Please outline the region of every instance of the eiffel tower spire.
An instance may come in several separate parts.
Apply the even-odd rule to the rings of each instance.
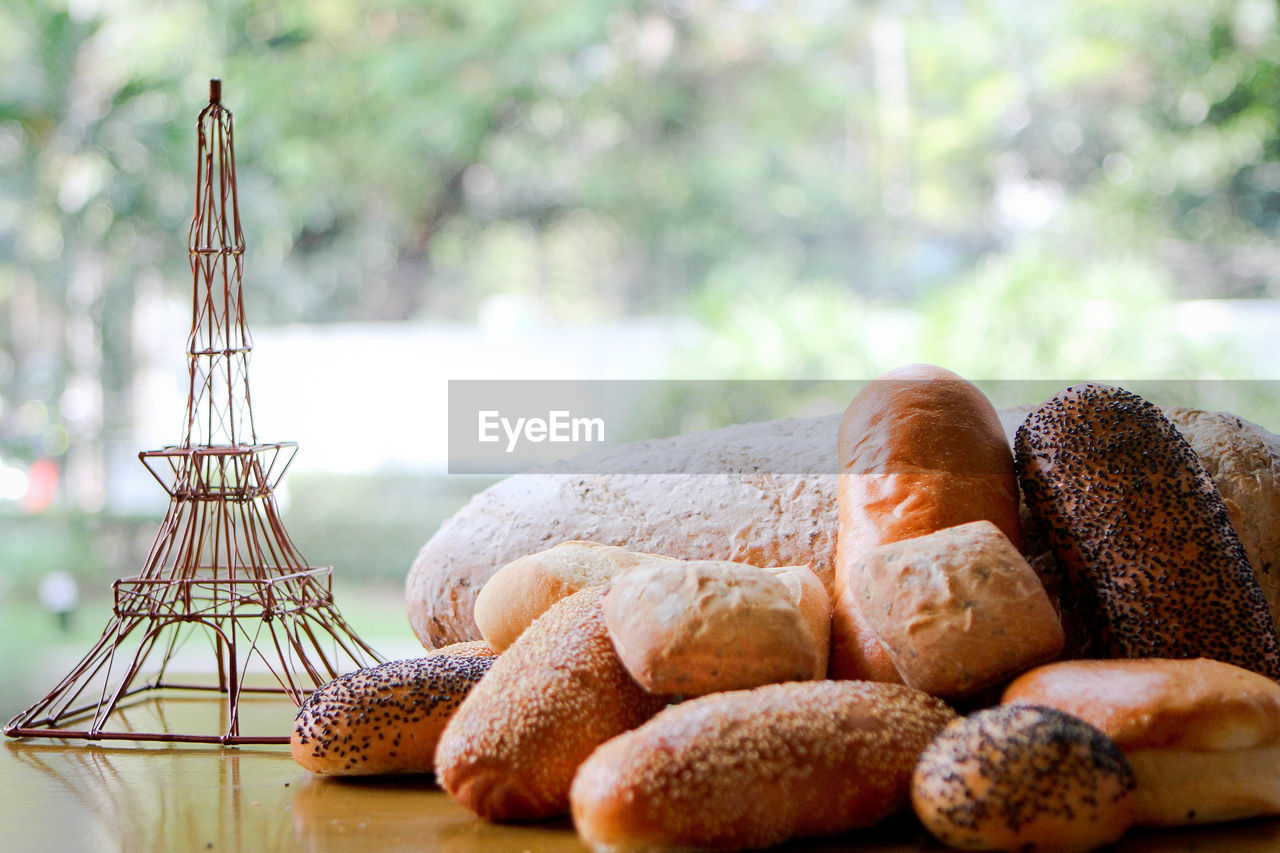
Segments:
[[[5,726],[6,735],[224,743],[286,743],[289,732],[248,735],[240,730],[240,700],[246,692],[284,692],[298,705],[312,689],[346,671],[383,660],[342,619],[331,596],[331,567],[310,567],[290,539],[279,514],[273,491],[297,450],[293,442],[259,442],[254,425],[248,383],[248,366],[252,345],[242,305],[244,242],[239,221],[231,113],[222,106],[220,81],[210,85],[210,102],[198,118],[195,210],[188,238],[194,305],[187,354],[190,379],[183,438],[179,444],[138,454],[170,496],[169,508],[140,573],[114,582],[113,618],[94,647],[51,693]],[[145,731],[135,708],[147,698],[199,690],[218,691],[226,701],[218,732]],[[213,655],[216,675],[202,682],[179,673],[178,653],[193,635],[203,635]],[[250,678],[270,674],[265,687]]]

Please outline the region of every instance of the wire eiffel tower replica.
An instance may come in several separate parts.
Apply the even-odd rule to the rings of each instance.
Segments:
[[[256,692],[285,693],[298,705],[312,689],[347,671],[384,660],[342,619],[331,594],[332,567],[310,567],[291,541],[279,515],[273,491],[297,451],[296,442],[258,442],[250,402],[247,369],[252,345],[241,302],[244,243],[238,211],[231,113],[221,105],[221,81],[212,80],[209,105],[199,114],[195,210],[188,237],[193,284],[193,314],[187,354],[190,378],[183,442],[138,456],[171,497],[169,508],[140,573],[113,582],[113,617],[95,646],[46,697],[8,723],[3,732],[8,736],[240,744],[289,742],[287,721],[281,735],[247,735],[240,732],[241,696]],[[189,695],[190,690],[217,691],[226,699],[218,732],[141,731],[130,721],[130,706],[151,696]],[[202,634],[211,643],[217,674],[204,681],[176,673],[177,653],[192,636]],[[247,676],[265,670],[275,677],[262,685]]]

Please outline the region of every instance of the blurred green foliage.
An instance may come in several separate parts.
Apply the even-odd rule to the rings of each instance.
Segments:
[[[21,461],[73,452],[124,432],[131,423],[136,336],[148,330],[140,296],[185,298],[195,116],[214,76],[236,118],[241,209],[248,241],[246,295],[251,323],[474,319],[487,296],[514,293],[549,323],[584,323],[646,313],[691,315],[704,335],[671,367],[676,376],[722,378],[865,378],[903,360],[933,360],[982,379],[1087,375],[1250,377],[1251,365],[1236,352],[1182,336],[1170,312],[1185,297],[1280,298],[1280,27],[1272,0],[976,2],[898,0],[845,4],[824,0],[600,0],[517,4],[394,0],[12,0],[0,8],[0,456]]]

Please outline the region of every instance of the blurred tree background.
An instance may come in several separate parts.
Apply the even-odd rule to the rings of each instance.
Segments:
[[[211,77],[220,77],[236,119],[241,212],[249,242],[246,297],[253,324],[474,322],[488,299],[508,297],[546,323],[570,327],[651,314],[692,320],[698,334],[663,370],[679,378],[866,378],[903,360],[932,360],[982,379],[1097,376],[1256,378],[1259,367],[1230,340],[1184,335],[1186,300],[1280,300],[1280,29],[1274,0],[959,2],[955,0],[603,0],[482,4],[468,0],[9,0],[0,9],[0,503],[10,540],[0,591],[46,564],[102,563],[105,540],[127,554],[129,535],[103,533],[103,447],[131,423],[142,307],[158,296],[189,298],[185,236],[192,203],[193,125]],[[434,526],[409,493],[393,489],[406,539],[423,540]],[[44,547],[20,534],[36,515],[61,518],[56,549]],[[413,554],[364,559],[396,582]],[[57,466],[63,488],[31,496],[43,463]],[[336,537],[313,550],[348,549],[358,563],[362,547]]]

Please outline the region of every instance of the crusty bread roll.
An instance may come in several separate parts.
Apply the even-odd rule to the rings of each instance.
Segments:
[[[1080,719],[1054,709],[1033,706],[1011,705],[986,709],[950,723],[925,749],[913,774],[911,794],[913,808],[925,827],[944,844],[964,850],[1020,851],[1088,851],[1117,841],[1133,823],[1135,778],[1123,753],[1104,733]]]
[[[632,676],[651,693],[693,696],[778,682],[814,678],[823,655],[816,645],[813,631],[799,607],[791,590],[778,575],[746,564],[723,561],[656,561],[634,568],[615,579],[603,598],[604,619],[617,654]]]
[[[406,610],[413,630],[427,648],[482,638],[473,618],[476,595],[502,565],[570,539],[583,539],[686,559],[728,559],[764,567],[809,564],[831,595],[836,529],[837,436],[840,414],[810,419],[791,419],[747,424],[628,445],[541,472],[511,476],[481,492],[442,525],[420,550],[406,579]],[[1270,457],[1273,472],[1280,472],[1280,438],[1232,416],[1222,415],[1224,439],[1195,448],[1212,456],[1247,443]],[[1246,497],[1241,510],[1264,528],[1280,532],[1280,519],[1273,513],[1251,515],[1258,503]],[[1207,468],[1224,472],[1216,481],[1225,494],[1232,470],[1241,471],[1240,483],[1249,485],[1242,466],[1216,466],[1206,457]],[[1010,434],[1023,421],[1025,410],[1002,411]],[[1280,492],[1280,478],[1272,475],[1270,490],[1257,493],[1266,502]],[[1276,565],[1280,555],[1274,550],[1262,562],[1249,555],[1254,566]],[[627,474],[607,466],[621,457],[628,461]],[[1037,554],[1033,566],[1046,562]]]
[[[688,849],[730,850],[767,847],[793,837],[831,834],[874,824],[906,807],[911,772],[922,749],[955,714],[943,702],[901,685],[821,681],[771,685],[751,690],[713,694],[672,706],[644,725],[604,744],[579,768],[571,790],[573,820],[581,836],[595,851],[646,851]]]
[[[1067,575],[1074,599],[1094,614],[1093,625],[1111,657],[1213,657],[1280,679],[1280,640],[1265,599],[1215,485],[1193,450],[1159,409],[1129,391],[1089,383],[1064,390],[1030,413],[1016,436],[1017,467],[1027,503]]]
[[[1064,640],[1061,624],[1041,583],[1023,556],[992,522],[979,521],[880,546],[865,553],[854,568],[861,584],[857,603],[906,684],[953,702],[1005,681],[1030,667],[1057,658]]]
[[[604,588],[591,586],[554,604],[501,655],[479,685],[468,695],[441,734],[434,761],[439,783],[453,799],[483,817],[496,821],[536,820],[563,814],[568,810],[569,787],[578,765],[601,743],[645,721],[665,705],[667,699],[647,693],[628,674],[614,652],[604,624],[601,604]]]
[[[571,540],[537,553],[523,556],[503,566],[485,584],[476,598],[474,617],[482,636],[499,652],[504,650],[539,616],[555,602],[588,586],[603,584],[627,570],[645,562],[670,559],[659,555],[633,552],[620,547],[579,540]]]
[[[1239,538],[1270,607],[1275,624],[1280,627],[1280,438],[1255,424],[1231,414],[1176,407],[1164,411],[1193,448],[1216,485],[1225,505],[1233,527]]]
[[[335,775],[367,775],[433,772],[435,748],[442,729],[465,696],[488,670],[497,654],[485,642],[466,642],[442,648],[423,658],[394,661],[348,673],[314,690],[297,712],[290,748],[295,762],[313,773]]]
[[[1172,826],[1215,822],[1255,816],[1280,814],[1280,685],[1264,676],[1230,664],[1212,660],[1137,659],[1058,662],[1031,670],[1012,682],[1004,691],[1003,702],[1050,706],[1084,719],[1109,735],[1127,755],[1137,779],[1135,821],[1142,826]]]
[[[1018,510],[1019,499],[1011,452],[995,409],[980,389],[950,371],[930,365],[910,365],[887,372],[861,389],[848,406],[839,426],[838,533],[834,577],[831,671],[832,677],[898,681],[902,679],[860,611],[858,592],[863,583],[856,570],[860,557],[872,548],[976,520],[989,520],[1017,546],[1021,541]]]
[[[831,601],[827,590],[809,567],[805,566],[768,567],[764,569],[783,582],[800,613],[804,624],[808,630],[817,653],[812,677],[816,679],[825,678],[828,668],[831,621]]]

